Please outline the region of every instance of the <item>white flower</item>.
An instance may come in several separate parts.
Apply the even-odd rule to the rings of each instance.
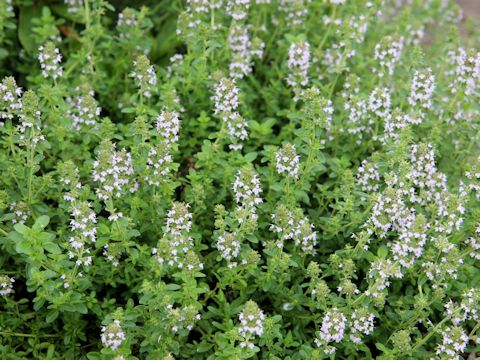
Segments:
[[[369,97],[368,108],[369,110],[379,117],[386,117],[390,113],[391,101],[391,96],[389,90],[386,88],[382,88],[376,87],[372,92]]]
[[[69,103],[72,108],[68,110],[68,114],[72,117],[73,121],[72,126],[73,129],[78,130],[85,126],[91,126],[95,124],[99,115],[100,115],[101,109],[98,104],[94,97],[94,91],[87,87],[82,88],[78,87],[75,89],[79,94],[76,96],[67,98],[67,102]]]
[[[83,0],[64,0],[64,3],[67,5],[68,9],[67,11],[73,13],[77,13],[83,6]]]
[[[239,315],[240,325],[238,329],[239,334],[244,338],[240,345],[242,347],[246,347],[253,348],[253,344],[250,340],[257,336],[262,336],[264,332],[264,324],[265,316],[263,312],[253,300],[247,301],[243,310]]]
[[[39,52],[38,59],[40,63],[41,68],[43,77],[56,79],[62,76],[63,72],[63,69],[60,64],[62,57],[58,48],[56,48],[53,42],[49,42],[44,45],[40,46],[38,50]]]
[[[214,88],[214,94],[213,98],[214,104],[214,111],[216,115],[221,115],[224,120],[226,120],[225,115],[227,116],[237,110],[239,103],[238,96],[239,90],[235,83],[235,80],[230,79],[226,78],[221,78]]]
[[[233,19],[238,21],[246,18],[250,5],[250,0],[228,0],[227,5],[227,11],[230,16],[232,16]]]
[[[408,99],[409,104],[413,106],[418,106],[428,109],[432,107],[431,100],[435,87],[435,77],[432,73],[432,71],[429,67],[424,70],[420,71],[415,71],[412,82],[410,95]]]
[[[120,347],[125,340],[126,339],[125,334],[120,324],[120,320],[115,320],[107,326],[103,326],[101,329],[102,333],[101,334],[101,340],[104,346],[111,349],[111,350],[115,350]]]
[[[12,119],[20,114],[20,111],[22,107],[21,94],[22,96],[22,88],[18,87],[14,78],[12,77],[6,77],[0,84],[0,126],[3,126],[3,120],[8,119]]]
[[[147,98],[151,97],[154,92],[156,92],[157,78],[156,73],[154,67],[150,63],[149,59],[144,55],[139,55],[133,63],[134,69],[130,74],[136,81],[137,86],[139,89],[141,94]]]
[[[180,124],[179,114],[176,110],[170,111],[164,107],[162,111],[156,120],[156,126],[157,130],[163,138],[166,143],[169,144],[178,142],[179,138]]]
[[[10,294],[13,293],[13,285],[15,281],[15,279],[8,277],[10,276],[4,275],[0,275],[0,296],[5,296]]]
[[[253,208],[257,205],[262,203],[263,201],[260,195],[262,192],[260,180],[255,172],[252,167],[245,167],[239,170],[238,169],[233,185],[233,189],[235,196],[236,202],[241,206]]]
[[[310,46],[308,42],[302,41],[303,42],[292,43],[289,49],[288,68],[291,70],[286,80],[289,85],[294,88],[301,87],[305,87],[308,83],[309,79],[308,74],[308,70],[310,66]]]
[[[460,359],[459,354],[463,353],[467,346],[469,341],[468,335],[465,332],[461,327],[456,326],[454,327],[448,327],[444,328],[441,334],[442,336],[442,342],[437,345],[436,354],[443,358],[450,359]]]
[[[376,45],[375,50],[374,59],[378,61],[379,69],[373,69],[375,72],[378,71],[380,77],[384,77],[385,74],[392,76],[394,72],[394,68],[396,64],[400,59],[403,50],[404,42],[404,37],[395,38],[389,35],[383,38],[381,42]]]
[[[116,152],[115,145],[107,141],[101,142],[99,154],[93,164],[93,179],[97,185],[96,192],[99,199],[104,200],[115,197],[120,198],[126,191],[135,192],[137,187],[133,180],[134,171],[133,167],[131,154],[124,149]]]
[[[226,260],[229,268],[235,267],[238,263],[234,260],[239,256],[240,252],[240,243],[237,237],[237,234],[235,233],[224,232],[221,236],[218,237],[216,247],[220,254],[220,256]]]
[[[345,315],[336,308],[334,308],[327,312],[324,316],[318,338],[314,340],[318,347],[325,346],[332,342],[336,342],[339,343],[344,337],[347,323],[347,319]]]
[[[294,179],[298,179],[299,175],[299,165],[300,157],[297,155],[296,150],[294,145],[286,143],[277,151],[275,156],[276,160],[276,165],[277,173],[281,175],[285,173],[286,176],[290,176],[294,178]]]

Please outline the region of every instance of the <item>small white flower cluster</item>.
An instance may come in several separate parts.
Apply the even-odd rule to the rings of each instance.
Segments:
[[[206,22],[210,20],[209,13],[219,9],[226,9],[227,5],[225,0],[187,0],[187,5],[184,15],[175,33],[179,36],[183,36],[186,38],[193,38],[197,33],[197,31],[202,22]],[[216,24],[209,24],[212,30],[217,30],[220,26]]]
[[[418,203],[422,205],[433,205],[436,210],[437,219],[434,222],[435,230],[441,233],[451,234],[455,230],[459,230],[463,220],[463,215],[465,211],[464,204],[466,200],[467,193],[461,183],[457,196],[453,196],[447,189],[447,179],[445,175],[437,170],[435,163],[434,152],[431,144],[412,145],[411,158],[412,168],[407,177],[410,182],[417,188],[416,194],[411,196],[410,201]]]
[[[131,154],[124,149],[116,152],[115,145],[108,141],[101,142],[99,154],[93,164],[93,179],[97,184],[96,193],[98,198],[105,201],[113,197],[120,198],[124,192],[128,190],[132,193],[137,190],[138,184],[133,180],[134,170],[133,168]]]
[[[359,85],[360,81],[359,77],[351,74],[346,80],[343,90],[341,94],[344,101],[343,109],[348,113],[348,126],[344,127],[341,127],[340,131],[344,132],[345,131],[357,137],[356,144],[360,145],[364,136],[373,131],[372,128],[375,122],[373,117],[368,116],[367,103],[367,99],[359,95],[360,91]]]
[[[464,352],[467,346],[469,341],[469,337],[461,327],[453,326],[455,327],[446,327],[441,331],[442,338],[442,342],[437,345],[436,354],[440,356],[443,359],[461,359],[460,354]]]
[[[414,144],[411,148],[411,158],[412,168],[406,177],[423,193],[411,200],[424,204],[427,202],[431,202],[435,200],[436,194],[432,190],[446,190],[446,177],[442,174],[438,173],[435,162],[435,157],[433,147],[429,144],[419,144],[421,145]]]
[[[157,247],[152,249],[152,253],[159,264],[166,264],[170,267],[176,266],[180,269],[192,270],[203,269],[203,265],[193,250],[193,240],[189,234],[192,224],[192,215],[189,211],[189,204],[178,202],[174,202],[171,209],[167,213],[166,225],[164,235],[158,243]]]
[[[16,116],[18,116],[22,106],[21,98],[22,94],[22,89],[18,87],[14,78],[12,77],[6,77],[0,84],[0,126],[4,125],[4,120],[8,119],[12,120]]]
[[[187,9],[191,12],[200,13],[208,13],[210,10],[210,2],[212,1],[206,0],[187,0],[187,5],[188,3],[189,9]]]
[[[247,127],[248,125],[246,121],[238,112],[236,112],[229,114],[227,122],[227,132],[229,136],[233,139],[234,143],[229,145],[230,150],[239,150],[243,148],[242,144],[238,144],[237,141],[242,141],[248,138],[248,134]]]
[[[13,285],[15,281],[16,280],[6,275],[0,275],[0,296],[6,296],[12,293],[13,293]]]
[[[226,231],[218,237],[216,247],[218,250],[221,257],[227,261],[228,268],[232,268],[237,266],[237,259],[240,253],[240,241],[239,241],[236,233],[231,233]]]
[[[10,13],[12,13],[7,15],[14,16],[14,9],[12,4],[12,0],[4,0],[4,1],[2,5],[6,6],[4,8],[5,12]]]
[[[248,208],[255,212],[255,207],[263,202],[263,200],[260,196],[262,192],[260,180],[257,174],[252,166],[247,166],[238,170],[233,185],[233,190],[237,204],[243,207]]]
[[[327,354],[333,354],[336,350],[334,346],[329,344],[333,342],[340,343],[344,337],[346,329],[347,323],[347,319],[345,315],[336,308],[332,308],[334,309],[327,311],[323,318],[321,328],[317,338],[315,339],[315,343],[318,347],[322,347],[324,352]]]
[[[212,98],[214,102],[214,113],[222,119],[226,123],[228,135],[232,138],[233,142],[234,143],[229,145],[232,150],[240,150],[243,146],[236,142],[244,140],[248,137],[247,127],[247,123],[237,110],[238,110],[239,102],[238,97],[239,89],[235,84],[235,80],[226,78],[221,78],[215,86],[214,89],[214,94]]]
[[[362,191],[369,193],[378,191],[381,179],[377,164],[376,162],[370,162],[366,160],[363,160],[357,172],[357,184],[361,187]]]
[[[314,124],[325,130],[328,134],[332,128],[334,108],[331,100],[320,96],[320,91],[317,87],[312,87],[304,92],[304,96],[305,100],[311,103],[312,110],[306,112],[312,112],[309,116],[313,119]],[[321,139],[322,143],[325,143],[325,139]],[[331,135],[328,139],[332,140]]]
[[[68,252],[68,257],[71,259],[76,259],[76,265],[80,266],[81,265],[88,266],[92,264],[92,257],[90,254],[90,249],[87,245],[87,243],[95,243],[97,230],[96,225],[97,221],[95,212],[91,208],[91,204],[84,201],[73,205],[71,212],[72,219],[70,221],[70,225],[72,234],[69,238],[69,244],[71,248]]]
[[[308,72],[310,65],[310,46],[308,42],[304,41],[300,41],[291,44],[289,48],[288,69],[289,67],[290,72],[286,79],[288,85],[295,89],[301,88],[307,86],[309,79]]]
[[[375,316],[366,308],[362,308],[353,312],[350,317],[350,338],[352,342],[357,344],[361,343],[361,339],[363,335],[370,335],[374,330],[374,320]]]
[[[479,224],[476,229],[476,235],[475,235],[471,237],[466,240],[467,245],[469,245],[471,249],[470,256],[476,260],[480,260],[480,224]]]
[[[149,149],[146,165],[146,172],[145,179],[149,185],[154,186],[160,186],[161,181],[166,180],[166,176],[170,173],[173,161],[172,157],[170,153],[170,146],[166,142],[162,142],[154,146]]]
[[[445,304],[445,317],[449,317],[454,326],[459,326],[463,323],[467,321],[471,321],[478,322],[480,314],[480,290],[476,288],[471,288],[464,291],[462,295],[462,300],[460,304],[456,303],[451,300]]]
[[[391,103],[391,96],[390,92],[387,88],[383,87],[376,87],[372,92],[369,97],[368,105],[368,109],[377,116],[381,118],[385,118],[390,113]]]
[[[63,69],[60,64],[62,59],[59,49],[54,46],[56,45],[52,42],[48,42],[44,45],[41,45],[38,50],[39,52],[38,58],[42,72],[43,77],[47,78],[51,78],[55,80],[63,75]]]
[[[278,5],[280,11],[285,14],[286,21],[289,27],[295,27],[303,25],[306,17],[308,15],[308,11],[307,4],[311,2],[311,0],[279,0]]]
[[[170,64],[166,67],[167,77],[167,78],[171,78],[173,75],[178,73],[180,67],[183,65],[184,61],[184,56],[181,54],[176,54],[172,56],[171,56],[169,60]]]
[[[126,7],[123,11],[119,13],[117,21],[117,28],[121,29],[122,28],[126,28],[124,29],[136,27],[138,23],[137,14],[137,13],[134,9]],[[126,36],[124,35],[129,32],[125,31],[122,31],[120,36]]]
[[[346,0],[330,0],[330,3],[336,5],[338,5],[345,4]]]
[[[435,77],[432,73],[432,71],[429,67],[425,69],[420,71],[416,70],[414,73],[412,82],[410,95],[408,99],[409,104],[415,107],[417,105],[425,109],[430,109],[432,106],[431,98],[435,89]]]
[[[369,25],[367,17],[364,15],[360,15],[358,16],[351,16],[348,21],[350,31],[349,38],[354,41],[358,44],[362,44],[364,42],[366,33]]]
[[[190,230],[192,225],[192,215],[188,210],[190,206],[189,204],[178,202],[174,202],[171,209],[167,212],[166,227],[165,231],[173,235],[181,235],[184,230],[187,234]]]
[[[404,216],[402,227],[398,229],[398,239],[391,244],[391,248],[394,260],[398,261],[403,266],[407,268],[411,267],[414,263],[416,259],[422,255],[427,239],[427,232],[429,225],[426,221],[424,215],[418,215],[411,211],[403,211],[403,218]]]
[[[234,20],[239,21],[243,20],[247,17],[249,8],[250,6],[250,0],[228,0],[227,5],[227,12]]]
[[[254,301],[250,300],[246,302],[243,311],[239,315],[240,325],[238,329],[239,334],[245,339],[240,343],[241,348],[247,347],[253,349],[255,345],[250,341],[254,338],[258,336],[262,336],[264,332],[264,326],[265,316],[263,312]]]
[[[365,292],[366,295],[374,298],[375,299],[381,299],[383,296],[383,291],[387,289],[391,284],[390,278],[394,278],[399,279],[403,278],[400,265],[396,263],[389,259],[376,259],[371,265],[368,274],[368,279],[373,280],[373,281]]]
[[[17,123],[16,128],[20,134],[21,145],[26,146],[31,146],[31,144],[35,145],[44,140],[45,140],[45,136],[41,132],[40,121],[41,114],[39,110],[39,101],[37,96],[31,89],[23,93],[22,100],[21,110],[18,116],[19,122]]]
[[[423,261],[421,264],[422,270],[429,280],[433,283],[431,288],[436,289],[440,287],[444,281],[455,280],[458,278],[458,270],[460,266],[464,263],[464,259],[452,259],[451,257],[445,256],[448,254],[449,248],[452,248],[448,242],[444,240],[444,245],[446,245],[446,250],[438,255],[441,255],[439,260],[434,262],[430,261]]]
[[[226,78],[222,78],[214,85],[214,94],[212,98],[214,102],[214,113],[221,116],[225,120],[225,115],[235,112],[238,108],[239,104],[238,94],[239,96],[239,88],[235,85],[235,80]]]
[[[371,213],[368,223],[372,227],[368,227],[369,233],[376,233],[380,238],[384,238],[390,229],[401,229],[405,223],[404,222],[404,216],[407,211],[407,209],[400,190],[389,187],[379,194],[378,194]]]
[[[264,42],[257,38],[252,41],[250,39],[248,28],[244,25],[234,23],[230,29],[228,40],[232,54],[232,59],[229,66],[230,76],[233,78],[241,78],[252,72],[252,59],[255,57],[259,59],[263,58],[263,51],[265,46]]]
[[[354,49],[349,49],[345,46],[347,45],[345,41],[340,41],[340,42],[332,44],[331,47],[325,50],[321,63],[322,65],[326,66],[329,73],[334,73],[339,71],[337,70],[345,66],[346,61],[354,56],[356,52]],[[344,69],[347,71],[350,69],[346,68]]]
[[[14,201],[14,202],[10,203],[9,208],[12,213],[13,213],[14,217],[11,222],[14,224],[20,223],[18,224],[24,224],[28,219],[30,215],[30,212],[26,203],[20,202],[18,203]]]
[[[81,130],[84,126],[90,126],[95,125],[100,114],[101,110],[97,102],[94,97],[95,93],[89,86],[82,86],[75,89],[79,95],[72,98],[72,97],[67,98],[67,101],[72,108],[68,110],[68,114],[73,118],[72,128],[76,130]]]
[[[460,48],[455,51],[450,51],[448,54],[448,61],[454,68],[446,71],[446,75],[452,77],[453,82],[451,88],[452,93],[456,93],[459,91],[463,91],[467,97],[472,96],[478,96],[480,87],[480,52],[473,50],[466,51],[464,48]]]
[[[114,351],[118,349],[126,339],[125,333],[122,328],[119,320],[114,320],[112,323],[106,326],[102,326],[101,331],[101,339],[103,346],[110,349]]]
[[[411,24],[407,24],[407,29],[408,35],[406,36],[405,43],[408,46],[417,46],[421,45],[421,43],[425,36],[425,28],[423,25],[419,24],[415,25]]]
[[[401,131],[405,128],[410,125],[420,124],[422,119],[420,116],[417,118],[413,115],[402,112],[399,108],[395,108],[392,113],[387,114],[384,118],[384,133],[381,141],[385,144],[390,140],[395,140],[399,139]]]
[[[480,199],[480,158],[478,158],[475,167],[465,173],[465,177],[467,178],[468,182],[468,189],[473,191],[478,199]]]
[[[154,67],[150,64],[150,60],[144,55],[139,55],[133,63],[134,69],[129,75],[136,80],[136,84],[140,91],[140,95],[149,98],[156,92],[157,88],[157,76]]]
[[[300,158],[297,154],[295,146],[289,143],[285,143],[275,154],[276,161],[276,165],[277,173],[281,175],[285,174],[288,177],[292,177],[297,180],[299,176],[300,165],[299,167]]]
[[[201,315],[194,306],[190,305],[185,306],[182,308],[175,308],[170,303],[167,307],[167,317],[172,325],[171,324],[171,329],[173,333],[178,333],[184,330],[191,331],[195,324],[195,322],[201,319]]]
[[[379,69],[375,68],[373,70],[374,72],[378,72],[379,76],[384,77],[387,73],[390,77],[393,75],[395,66],[399,61],[402,54],[403,49],[404,45],[404,37],[395,38],[389,35],[388,35],[379,43],[375,46],[374,59],[378,61]]]
[[[179,113],[174,110],[168,110],[165,106],[156,120],[156,128],[159,133],[163,138],[167,145],[178,142],[179,138],[180,124]]]
[[[279,205],[273,215],[272,213],[272,223],[269,229],[281,237],[276,243],[277,247],[283,248],[286,240],[293,240],[296,246],[300,246],[301,250],[304,254],[314,254],[317,243],[317,234],[313,226],[303,214],[303,212],[300,208],[290,211],[285,205]]]
[[[79,12],[80,8],[81,10],[83,6],[83,0],[64,0],[64,2],[67,6],[68,12],[71,13],[75,13]]]
[[[64,186],[66,190],[65,194],[63,195],[63,199],[70,203],[74,203],[79,196],[79,192],[82,188],[82,185],[80,181],[79,171],[73,162],[68,161],[59,165],[59,180]]]

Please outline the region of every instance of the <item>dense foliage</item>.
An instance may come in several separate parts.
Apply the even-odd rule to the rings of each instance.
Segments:
[[[446,359],[474,358],[480,347],[480,170],[479,149],[480,51],[474,50],[479,31],[466,25],[459,36],[460,8],[448,0],[197,0],[182,1],[0,0],[0,265],[0,358],[7,359]]]

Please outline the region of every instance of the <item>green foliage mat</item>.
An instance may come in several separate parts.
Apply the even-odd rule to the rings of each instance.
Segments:
[[[449,0],[167,0],[152,1],[54,0],[0,0],[0,185],[0,359],[392,359],[473,359],[480,350],[480,166],[479,155],[480,53],[477,49],[480,30],[466,25],[467,36],[460,36],[461,9]]]

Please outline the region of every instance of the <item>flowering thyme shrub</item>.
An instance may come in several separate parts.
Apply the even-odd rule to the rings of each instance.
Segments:
[[[480,56],[477,29],[465,37],[459,35],[460,8],[448,0],[255,0],[125,1],[77,0],[54,1],[2,0],[0,4],[0,250],[0,358],[7,359],[448,359],[474,358],[480,347],[480,149],[478,145],[480,110]]]

